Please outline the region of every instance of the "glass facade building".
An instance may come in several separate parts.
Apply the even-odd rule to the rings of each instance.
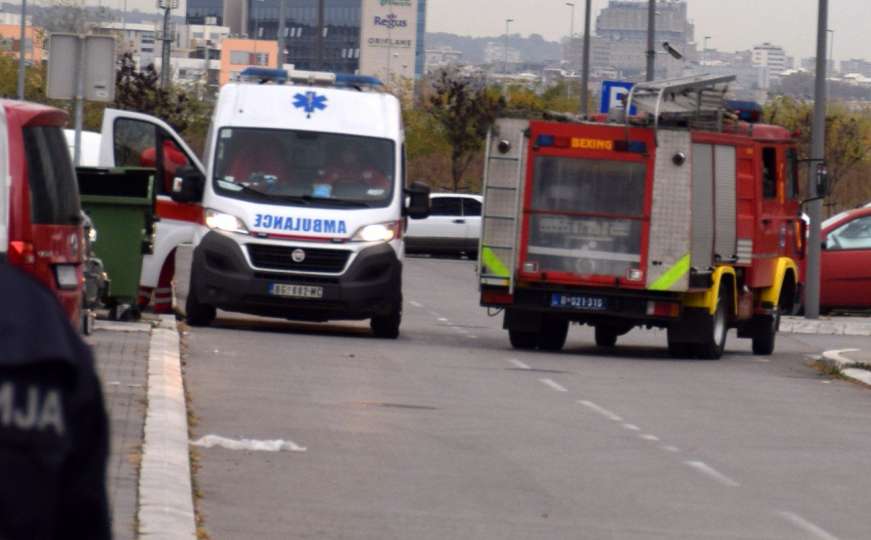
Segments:
[[[296,69],[353,73],[359,68],[362,6],[360,0],[286,0],[285,27],[286,62],[294,65]],[[280,0],[248,0],[248,35],[254,39],[273,40],[278,39]]]
[[[223,16],[224,0],[187,0],[186,11],[186,24],[194,24],[198,25],[209,24],[224,25]]]

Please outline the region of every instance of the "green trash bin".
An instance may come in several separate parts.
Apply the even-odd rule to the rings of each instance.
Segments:
[[[79,167],[77,171],[82,208],[92,221],[99,237],[95,245],[96,256],[101,259],[109,278],[109,286],[103,303],[112,310],[113,318],[130,318],[138,314],[137,302],[143,255],[152,253],[156,216],[155,210],[156,200],[154,189],[155,168],[93,168]]]

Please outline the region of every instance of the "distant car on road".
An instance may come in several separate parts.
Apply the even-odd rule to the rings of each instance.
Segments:
[[[410,221],[406,235],[406,250],[411,253],[420,253],[443,254],[464,253],[471,257],[476,256],[480,239],[483,197],[479,195],[448,193],[436,193],[430,195],[431,212],[428,218],[420,220]]]
[[[841,213],[823,223],[822,236],[823,248],[821,260],[821,291],[820,306],[826,311],[839,308],[848,309],[871,309],[871,205],[865,207]]]

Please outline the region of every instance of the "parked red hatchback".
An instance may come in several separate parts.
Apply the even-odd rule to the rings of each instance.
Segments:
[[[0,100],[0,178],[11,178],[8,190],[0,189],[0,218],[4,227],[0,227],[0,252],[5,248],[8,262],[22,269],[54,291],[75,327],[79,327],[82,283],[83,242],[77,181],[63,132],[67,119],[66,113],[58,109],[20,101]]]
[[[822,234],[823,248],[821,262],[821,308],[827,311],[834,309],[871,309],[871,207],[864,207],[839,214],[823,222]]]

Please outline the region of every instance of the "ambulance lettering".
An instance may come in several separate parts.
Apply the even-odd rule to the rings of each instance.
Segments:
[[[255,214],[254,228],[285,232],[292,232],[336,234],[342,235],[347,233],[347,223],[343,220],[316,219],[308,218],[297,218],[286,216],[280,216],[268,214]]]

